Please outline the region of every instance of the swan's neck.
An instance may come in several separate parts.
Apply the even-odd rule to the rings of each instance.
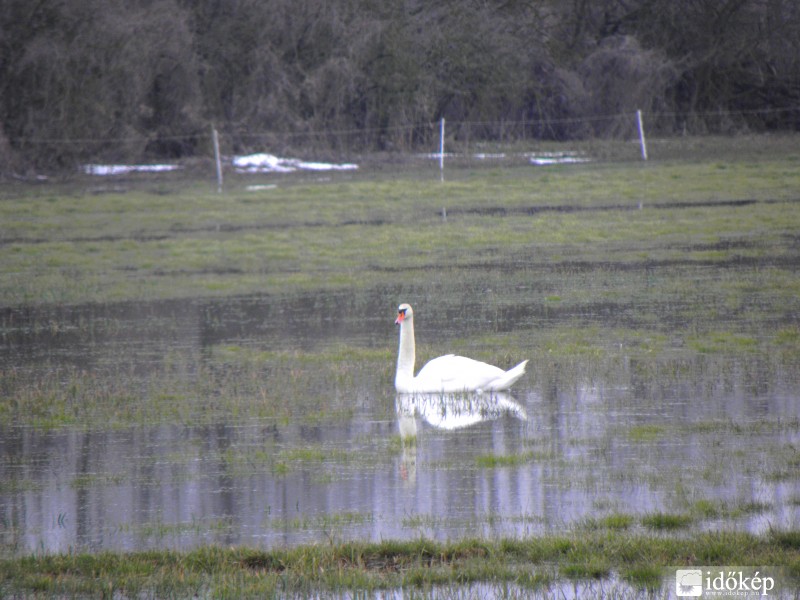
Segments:
[[[413,321],[409,319],[403,321],[400,325],[400,332],[398,358],[395,384],[397,391],[406,391],[410,389],[413,378],[413,374],[415,363],[415,339],[414,334]]]

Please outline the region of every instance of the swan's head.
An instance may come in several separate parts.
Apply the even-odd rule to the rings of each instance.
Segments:
[[[410,320],[413,316],[413,311],[411,306],[406,303],[402,303],[398,308],[398,315],[395,324],[399,325],[406,320]]]

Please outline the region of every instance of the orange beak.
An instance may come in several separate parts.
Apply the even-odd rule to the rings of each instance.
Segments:
[[[401,324],[405,317],[405,312],[401,311],[400,311],[395,322],[396,326],[397,325]]]

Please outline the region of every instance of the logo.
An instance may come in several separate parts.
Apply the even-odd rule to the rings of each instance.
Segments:
[[[703,591],[703,573],[702,569],[683,570],[679,569],[676,573],[676,595],[679,597],[698,597],[702,595]]]
[[[675,584],[676,596],[680,598],[691,597],[719,597],[723,596],[754,597],[769,596],[770,592],[774,590],[776,581],[774,577],[762,574],[754,568],[736,568],[705,567],[694,569],[676,569]]]

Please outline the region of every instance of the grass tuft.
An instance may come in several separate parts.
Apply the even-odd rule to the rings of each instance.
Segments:
[[[645,515],[641,518],[641,523],[646,527],[658,530],[673,530],[685,528],[691,525],[694,519],[691,515],[685,514],[676,514],[656,512],[651,514]]]
[[[475,460],[478,467],[483,468],[491,468],[512,467],[521,465],[532,461],[536,457],[535,452],[522,452],[524,453],[502,455],[494,454],[485,454],[477,456]]]
[[[660,588],[663,578],[663,568],[655,566],[643,564],[637,564],[622,569],[620,574],[622,578],[630,583],[636,588],[643,589],[654,590]]]

